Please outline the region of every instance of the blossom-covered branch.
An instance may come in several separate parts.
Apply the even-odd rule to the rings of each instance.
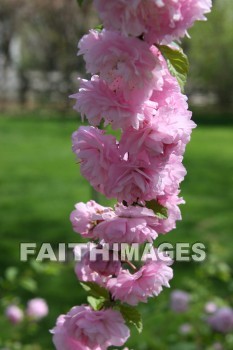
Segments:
[[[187,173],[182,163],[184,152],[195,124],[191,119],[191,113],[188,109],[187,98],[182,92],[180,84],[187,71],[187,61],[180,48],[172,42],[184,36],[196,20],[204,20],[211,7],[211,0],[94,0],[94,4],[103,23],[103,29],[92,30],[79,41],[78,54],[83,55],[88,73],[92,75],[90,80],[80,79],[80,87],[78,92],[72,96],[76,101],[75,108],[92,126],[82,126],[73,133],[72,140],[73,150],[80,164],[81,173],[95,189],[109,198],[114,198],[118,201],[114,208],[104,207],[93,201],[76,204],[75,209],[71,214],[71,220],[74,231],[93,242],[96,259],[92,260],[92,251],[88,250],[84,251],[80,261],[75,268],[76,275],[90,295],[88,299],[89,305],[75,306],[67,314],[59,317],[56,326],[52,331],[54,344],[58,350],[104,350],[111,346],[122,346],[130,336],[128,324],[133,324],[141,331],[140,316],[134,306],[141,302],[147,302],[149,297],[157,296],[173,277],[172,260],[152,246],[151,251],[140,264],[133,265],[125,260],[114,259],[120,253],[114,249],[114,243],[143,244],[147,242],[153,243],[159,234],[164,234],[175,228],[177,220],[181,219],[179,205],[185,201],[179,196],[181,182]],[[102,122],[122,132],[119,140],[98,127]],[[103,258],[103,249],[108,243],[108,259]],[[150,259],[152,253],[157,256],[157,260]]]

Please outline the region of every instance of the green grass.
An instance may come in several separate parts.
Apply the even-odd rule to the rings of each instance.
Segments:
[[[5,254],[15,262],[18,258],[12,250],[12,245],[22,240],[43,242],[45,240],[49,242],[57,242],[62,239],[66,242],[73,238],[69,222],[69,215],[76,201],[89,199],[91,195],[88,184],[79,174],[79,170],[71,150],[70,134],[78,126],[76,121],[62,121],[30,119],[17,119],[5,118],[0,120],[0,143],[2,152],[0,181],[1,191],[0,207],[1,213],[1,233],[11,238],[3,241]]]
[[[193,133],[191,142],[188,146],[185,156],[184,163],[187,169],[188,173],[182,186],[182,194],[186,201],[186,205],[181,206],[183,217],[183,221],[178,223],[177,230],[169,234],[169,240],[175,234],[176,240],[183,239],[190,241],[209,241],[216,240],[223,245],[227,242],[229,257],[233,247],[233,239],[229,240],[232,229],[233,221],[231,205],[233,198],[232,183],[232,175],[233,165],[232,160],[233,132],[232,127],[223,127],[199,126]]]
[[[70,134],[79,126],[75,119],[22,118],[24,117],[12,118],[4,116],[0,120],[0,138],[1,160],[0,183],[0,211],[1,215],[0,226],[1,240],[0,273],[4,271],[7,266],[17,265],[21,269],[25,269],[25,263],[19,263],[19,242],[49,242],[55,245],[59,242],[73,242],[78,241],[78,236],[73,233],[69,220],[69,215],[75,203],[79,201],[88,201],[91,197],[91,190],[86,180],[80,176],[78,166],[75,162],[75,158],[71,151]],[[233,247],[232,228],[233,224],[232,205],[233,194],[232,187],[232,157],[233,137],[232,126],[218,126],[204,125],[198,127],[193,134],[192,140],[187,149],[184,162],[187,168],[188,174],[182,186],[182,194],[186,201],[186,205],[182,206],[183,221],[177,224],[177,229],[166,236],[160,237],[159,241],[183,242],[191,242],[202,241],[208,246],[213,243],[219,244],[221,248],[220,255],[232,263],[232,253]],[[65,311],[74,304],[84,301],[84,295],[78,286],[71,266],[61,268],[63,278],[44,276],[38,277],[40,295],[48,299],[52,311],[49,318],[43,324],[43,329],[39,332],[40,336],[38,341],[47,349],[52,349],[47,329],[53,326],[56,315]],[[151,301],[149,307],[141,307],[146,323],[145,331],[141,337],[135,334],[130,344],[137,349],[155,349],[159,334],[166,330],[157,328],[153,310],[156,314],[156,303]],[[183,283],[183,275],[189,274],[192,268],[187,264],[175,266],[175,277],[171,287],[181,288]],[[27,292],[22,292],[22,296],[25,300],[34,294]],[[167,300],[169,294],[165,292],[160,300]],[[147,342],[151,348],[145,347]]]

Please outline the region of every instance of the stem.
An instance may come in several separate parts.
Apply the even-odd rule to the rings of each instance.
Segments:
[[[127,260],[123,260],[122,263],[127,263],[135,272],[137,270],[136,266],[129,261]]]

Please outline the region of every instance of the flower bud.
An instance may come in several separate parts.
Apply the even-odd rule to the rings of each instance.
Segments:
[[[186,312],[188,309],[189,304],[190,296],[187,292],[179,290],[176,290],[171,293],[171,295],[170,306],[172,311],[179,313]]]
[[[27,305],[27,309],[26,312],[28,316],[34,319],[36,319],[38,320],[48,315],[48,306],[45,300],[41,298],[34,298],[29,301]]]
[[[6,309],[5,314],[8,320],[13,324],[17,324],[21,323],[24,317],[22,310],[17,306],[12,304],[13,305],[9,305]]]

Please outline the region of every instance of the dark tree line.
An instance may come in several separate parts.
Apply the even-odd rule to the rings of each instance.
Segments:
[[[76,56],[78,39],[91,28],[95,26],[98,22],[91,0],[85,0],[83,6],[79,7],[76,0],[1,0],[0,7],[0,54],[2,65],[2,80],[6,82],[8,69],[13,67],[17,74],[19,83],[18,90],[18,100],[22,103],[26,103],[28,94],[32,88],[29,77],[31,71],[39,71],[44,78],[45,83],[49,72],[59,72],[61,78],[58,84],[57,89],[63,97],[58,100],[67,101],[67,96],[75,90],[73,75],[84,71],[82,58]],[[206,23],[200,23],[190,30],[191,40],[185,40],[184,45],[189,56],[191,69],[189,80],[189,89],[191,94],[195,91],[205,94],[210,92],[214,93],[220,105],[228,109],[232,104],[233,78],[233,11],[232,0],[214,0],[214,5]],[[0,95],[1,106],[7,100],[7,92],[2,84]],[[16,60],[12,55],[12,45],[14,41],[18,43],[19,54]],[[51,97],[51,92],[45,86],[44,93],[49,103]]]

